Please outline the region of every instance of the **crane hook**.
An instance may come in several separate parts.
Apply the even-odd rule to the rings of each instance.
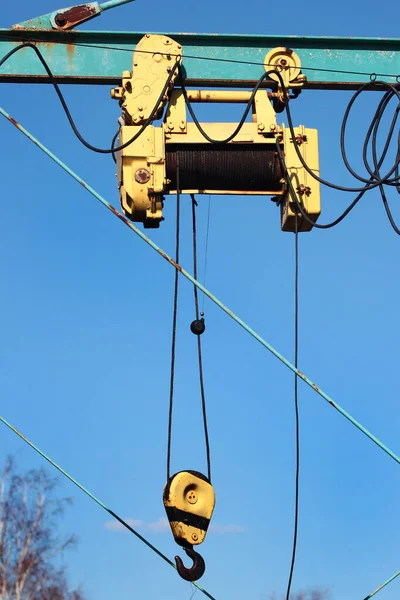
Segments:
[[[183,563],[181,558],[179,556],[175,556],[176,566],[178,572],[181,577],[187,581],[191,582],[199,580],[203,575],[205,571],[205,564],[204,560],[201,555],[191,548],[185,548],[184,549],[187,555],[193,560],[193,564],[191,568],[186,568]]]

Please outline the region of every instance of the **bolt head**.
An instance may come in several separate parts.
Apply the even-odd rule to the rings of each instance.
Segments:
[[[63,27],[67,25],[68,22],[66,17],[64,15],[60,14],[57,14],[55,18],[55,22],[59,27]]]
[[[198,535],[195,533],[193,533],[192,536],[191,535],[193,541],[197,541],[198,539]]]
[[[138,169],[135,174],[135,179],[137,183],[143,184],[147,183],[150,179],[150,172],[146,169]]]
[[[186,500],[191,504],[196,504],[198,500],[198,499],[197,495],[194,490],[189,490],[186,496]]]

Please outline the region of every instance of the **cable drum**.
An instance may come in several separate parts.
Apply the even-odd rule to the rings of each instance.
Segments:
[[[279,159],[275,148],[267,150],[265,144],[241,145],[223,145],[204,143],[206,144],[166,144],[166,176],[169,181],[167,190],[177,190],[176,173],[177,160],[179,165],[180,189],[185,190],[242,191],[247,191],[263,193],[268,192],[278,192],[282,190],[281,180],[283,173]]]

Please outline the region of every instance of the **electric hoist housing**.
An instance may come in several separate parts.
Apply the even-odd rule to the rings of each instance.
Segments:
[[[142,222],[146,228],[158,227],[163,218],[162,210],[165,195],[177,193],[178,186],[181,193],[253,196],[273,196],[281,211],[281,226],[284,231],[294,231],[296,210],[288,189],[287,176],[289,176],[302,208],[312,222],[316,222],[320,213],[320,185],[301,164],[296,147],[312,172],[319,176],[318,131],[300,126],[294,129],[295,136],[282,124],[278,126],[272,101],[278,106],[283,97],[278,82],[274,93],[260,88],[253,96],[251,122],[245,122],[236,136],[227,143],[212,143],[205,138],[195,123],[188,121],[183,89],[173,87],[178,75],[176,65],[182,58],[182,47],[171,38],[160,35],[147,35],[138,43],[133,56],[133,70],[124,72],[121,87],[112,90],[112,97],[120,100],[123,124],[120,129],[118,146],[127,145],[117,152],[117,173],[122,209],[130,220]],[[265,56],[265,70],[279,69],[286,88],[302,88],[305,78],[301,73],[299,56],[287,48],[276,48]],[[191,103],[204,102],[249,103],[252,92],[232,90],[187,90],[187,98]],[[202,128],[212,140],[226,139],[235,131],[237,123],[201,123]],[[299,232],[312,230],[312,224],[299,216]],[[287,172],[286,177],[277,151],[277,141],[281,148]],[[243,198],[243,210],[247,209],[248,200]],[[161,125],[155,125],[154,120],[162,117]],[[169,89],[164,90],[169,77]]]

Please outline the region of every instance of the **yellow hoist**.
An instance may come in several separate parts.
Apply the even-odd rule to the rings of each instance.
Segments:
[[[301,72],[301,63],[297,54],[288,48],[274,48],[265,57],[265,77],[269,86],[276,89],[272,92],[259,88],[253,92],[233,90],[186,90],[183,84],[182,47],[170,37],[159,35],[145,35],[134,50],[132,72],[123,71],[121,86],[110,91],[112,97],[119,100],[122,110],[122,122],[116,155],[118,168],[117,173],[122,209],[129,219],[143,223],[145,228],[157,228],[163,219],[163,202],[165,195],[177,193],[179,172],[179,192],[184,193],[254,196],[273,196],[280,208],[282,231],[293,231],[296,209],[290,197],[287,180],[277,150],[277,141],[285,161],[286,169],[304,211],[312,222],[316,222],[320,214],[320,185],[303,166],[298,155],[298,150],[312,172],[319,176],[318,141],[317,130],[300,126],[295,128],[295,139],[283,124],[277,125],[276,112],[284,110],[285,90],[294,90],[294,96],[299,93],[306,79]],[[188,122],[187,113],[193,103],[251,103],[252,122],[244,122],[234,137],[234,123],[204,123]],[[310,231],[312,224],[299,216],[299,231]],[[156,119],[163,119],[159,126],[154,124]],[[176,79],[182,87],[175,88]]]
[[[119,100],[122,116],[119,138],[115,150],[121,204],[125,215],[133,221],[143,222],[145,228],[157,228],[163,219],[163,201],[166,194],[211,194],[253,196],[273,196],[281,211],[281,226],[283,231],[295,231],[295,220],[299,219],[298,231],[309,231],[320,215],[320,185],[303,166],[299,153],[311,171],[319,176],[317,131],[300,126],[292,130],[277,124],[276,113],[283,110],[289,89],[296,98],[305,81],[298,56],[288,48],[274,48],[265,57],[265,73],[253,91],[185,89],[182,62],[182,46],[169,37],[160,35],[145,35],[134,50],[132,72],[122,72],[122,86],[111,90],[112,97]],[[171,395],[167,468],[167,483],[164,489],[163,501],[175,540],[193,560],[193,567],[185,568],[180,557],[176,557],[177,570],[184,579],[194,582],[203,575],[205,568],[204,560],[193,548],[204,541],[215,504],[215,495],[210,479],[210,462],[204,396],[203,402],[208,464],[208,477],[194,470],[180,471],[171,477],[169,472],[171,443],[172,401]],[[239,125],[228,123],[199,123],[192,109],[192,103],[217,103],[247,103],[247,108]],[[196,319],[190,329],[199,337],[204,330],[204,319],[199,319],[196,295]],[[301,218],[291,198],[290,187],[294,190],[309,221]],[[260,86],[269,77],[267,84],[275,90],[268,91]],[[246,117],[251,110],[252,120],[247,122]],[[188,111],[193,119],[188,123]],[[178,79],[181,87],[174,87]],[[162,119],[160,126],[153,123]],[[199,359],[201,351],[199,340]]]

